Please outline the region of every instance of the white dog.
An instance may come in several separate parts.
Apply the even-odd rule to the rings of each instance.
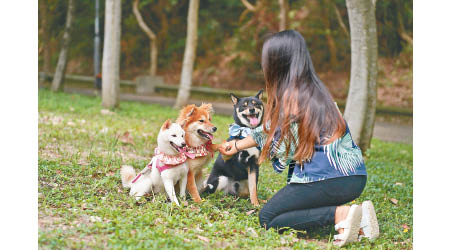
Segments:
[[[167,194],[172,202],[175,202],[179,207],[179,203],[175,194],[175,190],[174,185],[180,181],[180,197],[184,197],[187,183],[188,166],[186,162],[187,158],[192,156],[187,153],[182,149],[186,146],[185,139],[185,132],[179,124],[170,122],[168,119],[162,126],[157,139],[158,145],[155,151],[155,155],[147,166],[137,175],[133,167],[129,166],[122,166],[121,171],[121,176],[123,187],[130,187],[130,195],[135,196],[137,200],[148,192],[158,193],[162,191],[163,186]]]

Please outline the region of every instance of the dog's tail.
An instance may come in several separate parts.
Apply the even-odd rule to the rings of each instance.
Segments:
[[[132,180],[136,177],[136,173],[133,167],[128,165],[123,165],[121,168],[120,173],[121,171],[121,178],[123,187],[127,188],[131,187],[130,185]]]

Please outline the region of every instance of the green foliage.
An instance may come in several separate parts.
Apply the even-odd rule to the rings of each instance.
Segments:
[[[178,111],[171,108],[121,101],[121,106],[110,114],[101,114],[101,99],[97,98],[39,90],[39,159],[38,163],[39,248],[109,248],[113,249],[136,248],[140,249],[169,248],[244,248],[270,249],[286,247],[296,249],[335,249],[330,242],[334,233],[332,226],[306,232],[288,231],[281,235],[272,230],[266,231],[258,225],[258,208],[253,208],[248,199],[236,198],[219,194],[204,196],[203,204],[194,204],[190,199],[180,207],[174,207],[161,195],[136,203],[121,186],[119,169],[122,164],[132,165],[137,169],[143,168],[148,162],[156,143],[156,137],[162,122],[168,118],[176,119]],[[388,143],[373,139],[372,148],[366,152],[366,162],[369,176],[367,185],[357,204],[369,198],[374,202],[380,224],[381,236],[374,242],[364,241],[349,245],[347,249],[412,249],[412,145]],[[276,174],[266,162],[261,168],[258,196],[260,200],[268,200],[278,190],[285,185],[286,173]],[[227,137],[228,124],[232,122],[232,117],[215,115],[213,121],[218,128],[215,142]],[[129,130],[135,145],[122,143],[118,136]],[[398,200],[397,206],[390,202],[390,197]],[[210,172],[211,163],[204,172]],[[411,227],[405,233],[404,225]]]
[[[240,0],[230,0],[224,1],[202,0],[200,4],[199,17],[197,62],[205,60],[203,70],[217,63],[221,56],[227,56],[235,53],[240,54],[228,67],[242,69],[243,65],[250,78],[259,70],[260,48],[264,35],[278,30],[278,2],[265,0],[251,1],[255,6],[258,1],[261,7],[255,12],[248,12]],[[310,49],[316,68],[321,71],[348,69],[350,64],[350,41],[338,24],[336,13],[331,5],[332,1],[308,1],[288,1],[290,9],[289,16],[290,27],[302,32]],[[187,12],[189,0],[175,1],[147,0],[140,3],[140,9],[145,21],[157,33],[159,50],[158,65],[162,70],[170,70],[176,65],[180,65],[185,45]],[[398,1],[378,0],[376,14],[380,56],[394,57],[404,50],[407,45],[397,34],[401,19],[405,30],[412,37],[412,1]],[[138,26],[131,9],[132,1],[122,1],[122,37],[121,72],[127,78],[134,78],[137,71],[147,71],[149,63],[149,40]],[[78,0],[76,4],[73,43],[70,52],[70,60],[81,61],[76,72],[92,74],[95,3],[91,0]],[[49,6],[49,20],[52,40],[51,45],[53,53],[53,65],[55,64],[66,16],[66,1],[49,0],[45,0]],[[329,67],[329,50],[325,34],[331,34],[336,43],[338,64],[335,69]],[[345,23],[348,28],[348,19],[345,0],[334,1]],[[104,1],[100,1],[100,17],[101,37],[103,42],[104,16]],[[325,28],[322,13],[324,7],[329,19],[330,29]]]

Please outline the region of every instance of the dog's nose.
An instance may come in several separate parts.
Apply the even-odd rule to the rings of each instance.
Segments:
[[[182,147],[185,147],[186,145],[186,143],[182,143]]]
[[[252,109],[249,109],[250,114],[251,113],[255,113],[255,109],[254,108],[250,108]]]
[[[214,132],[216,132],[217,128],[218,127],[213,127],[212,130]]]

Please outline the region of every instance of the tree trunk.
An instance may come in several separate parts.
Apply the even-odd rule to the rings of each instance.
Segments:
[[[190,0],[189,7],[187,25],[187,36],[181,75],[178,93],[174,108],[179,108],[185,105],[189,99],[191,86],[192,82],[192,74],[194,66],[195,54],[196,54],[197,38],[198,11],[199,5],[199,0]]]
[[[104,45],[102,67],[102,103],[104,107],[109,108],[117,107],[119,103],[120,59],[120,48],[121,26],[121,0],[106,0],[105,11],[105,26]]]
[[[137,20],[139,26],[149,38],[150,40],[150,70],[149,72],[151,76],[155,76],[157,71],[157,56],[158,52],[157,47],[157,38],[155,34],[145,22],[139,10],[139,0],[134,0],[133,3],[133,12]]]
[[[279,26],[279,31],[282,31],[287,29],[288,23],[287,25],[289,8],[287,0],[279,0],[280,11],[279,16],[280,21]]]
[[[63,35],[62,45],[58,60],[57,66],[55,72],[51,88],[52,91],[58,91],[62,89],[63,80],[67,64],[68,56],[68,52],[71,36],[70,38],[71,33],[73,18],[74,5],[73,0],[68,0],[68,7],[65,27]]]
[[[42,28],[43,34],[42,32],[43,46],[43,71],[48,75],[51,71],[51,54],[50,39],[51,39],[48,20],[48,9],[47,0],[42,0],[39,4],[39,14],[40,14],[39,18],[41,21]]]
[[[363,152],[370,147],[370,142],[372,137],[375,118],[377,91],[377,39],[375,13],[375,1],[371,0],[346,0],[349,18],[351,42],[351,67],[350,86],[345,109],[344,116],[348,123],[354,140],[359,145]]]

